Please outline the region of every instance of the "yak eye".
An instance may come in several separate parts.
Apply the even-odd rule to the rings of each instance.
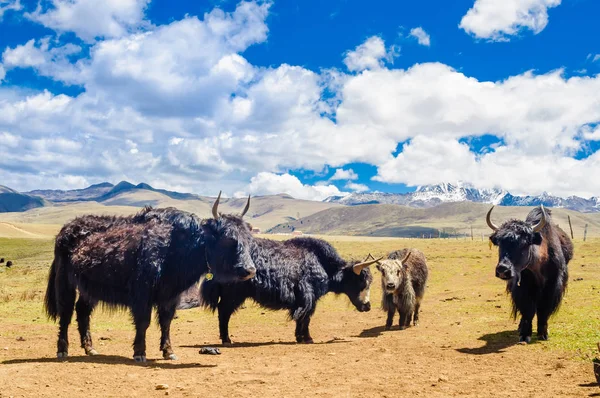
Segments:
[[[399,277],[400,274],[400,270],[397,270],[397,274]]]

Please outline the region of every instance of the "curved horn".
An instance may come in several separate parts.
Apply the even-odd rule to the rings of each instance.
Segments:
[[[361,270],[369,266],[382,260],[383,258],[384,257],[380,257],[380,258],[372,260],[359,263],[354,265],[353,268],[354,273],[358,275],[360,274]]]
[[[488,212],[486,218],[487,225],[493,230],[496,231],[499,229],[491,220],[491,214],[495,206],[492,206]]]
[[[403,259],[401,261],[402,265],[404,265],[406,261],[407,261],[411,254],[411,250],[409,249],[407,252],[407,253]]]
[[[542,217],[539,223],[532,227],[534,232],[536,233],[541,231],[541,229],[545,226],[547,222],[545,210],[543,205],[540,205],[541,213],[542,213]]]
[[[247,203],[244,209],[241,214],[241,217],[245,217],[244,216],[247,212],[249,210],[250,202],[250,196],[249,194]]]
[[[212,213],[214,218],[217,219],[219,218],[218,211],[218,207],[221,195],[221,190],[212,208]]]

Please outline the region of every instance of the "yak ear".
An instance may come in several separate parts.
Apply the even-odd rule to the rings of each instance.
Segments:
[[[490,235],[489,239],[491,244],[495,245],[496,246],[497,246],[497,242],[495,234],[491,234],[493,235]],[[490,247],[491,249],[491,246]]]
[[[380,272],[382,271],[382,267],[380,263],[376,263],[376,267]]]
[[[542,238],[541,234],[538,232],[536,232],[535,234],[534,232],[532,244],[537,245],[541,245],[543,239]]]

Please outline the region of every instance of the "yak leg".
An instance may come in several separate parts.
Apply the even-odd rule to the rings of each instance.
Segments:
[[[402,330],[406,329],[407,315],[407,314],[404,310],[398,309],[399,315],[399,324],[400,330]]]
[[[297,343],[301,343],[302,342],[304,338],[303,333],[303,320],[297,320],[296,322],[296,326],[295,335]]]
[[[59,303],[59,332],[57,346],[57,358],[66,358],[68,355],[68,348],[69,344],[68,339],[68,329],[73,315],[76,295],[76,290],[68,285],[68,282],[63,280],[59,280],[59,293],[58,297]]]
[[[227,345],[233,344],[230,338],[228,327],[231,316],[244,302],[246,298],[239,294],[229,294],[227,288],[223,287],[218,306],[219,330],[222,344]]]
[[[133,345],[134,351],[134,360],[137,362],[146,362],[146,331],[150,324],[152,311],[152,306],[149,304],[141,306],[137,306],[132,309],[132,313],[136,329],[136,333]]]
[[[413,318],[413,325],[416,326],[418,325],[419,321],[419,314],[421,302],[418,298],[415,303],[415,308]]]
[[[99,354],[93,347],[92,338],[90,330],[90,317],[96,305],[96,302],[86,300],[80,296],[76,304],[76,309],[78,328],[80,334],[81,346],[84,349],[86,354],[91,356]]]
[[[309,331],[309,326],[311,318],[310,316],[307,316],[302,323],[302,335],[303,338],[301,343],[310,344],[314,343]]]
[[[386,321],[385,330],[390,330],[392,326],[393,322],[394,314],[395,316],[396,308],[394,307],[392,307],[388,309],[387,319]]]
[[[519,308],[519,311],[522,315],[518,330],[519,332],[519,342],[528,344],[531,340],[532,330],[532,322],[536,311],[535,307],[535,303],[531,301],[531,302],[522,303],[521,308]]]
[[[161,334],[160,349],[162,350],[164,359],[176,360],[178,359],[173,350],[170,339],[170,329],[171,323],[176,311],[178,300],[172,302],[165,305],[158,305],[158,317],[159,323],[161,330]]]
[[[413,312],[408,312],[406,317],[406,321],[405,325],[407,328],[410,327],[412,318],[413,318]]]

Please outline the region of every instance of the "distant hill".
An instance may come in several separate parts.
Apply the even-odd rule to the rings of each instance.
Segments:
[[[66,190],[37,190],[26,192],[24,194],[39,196],[49,201],[58,203],[62,202],[85,201],[94,200],[94,199],[103,195],[113,189],[114,185],[105,181],[104,183],[93,185],[84,189]]]
[[[144,190],[156,192],[163,194],[173,199],[184,200],[197,199],[201,196],[193,194],[177,192],[154,188],[148,184],[142,183],[135,185],[125,181],[121,181],[116,185],[106,182],[98,184],[82,189],[62,191],[64,190],[38,190],[27,192],[25,194],[35,195],[39,196],[47,200],[58,203],[62,202],[85,201],[91,201],[102,202],[120,194],[126,192]]]
[[[296,231],[313,234],[412,237],[427,236],[470,236],[472,226],[474,237],[480,239],[482,234],[486,236],[490,233],[484,218],[491,205],[469,202],[445,203],[431,208],[415,208],[397,205],[376,205],[346,206],[328,209],[303,218],[278,225],[267,232],[274,233],[289,233]],[[554,221],[567,231],[569,230],[567,216],[571,216],[575,236],[581,238],[585,224],[588,224],[588,236],[596,236],[600,234],[600,213],[584,213],[563,209],[551,209]],[[494,209],[493,218],[497,224],[510,218],[525,218],[531,207],[505,207],[499,206]]]
[[[584,212],[600,212],[600,199],[596,197],[587,199],[575,196],[563,198],[544,193],[538,196],[515,196],[505,190],[495,189],[479,189],[469,184],[458,182],[456,183],[444,183],[419,187],[413,192],[403,194],[389,193],[355,193],[345,196],[335,196],[325,199],[326,202],[343,204],[350,206],[369,204],[394,204],[420,208],[429,208],[445,203],[466,202],[495,204],[505,206],[537,206],[541,204],[547,207],[562,208]]]
[[[31,209],[42,207],[48,204],[43,198],[35,196],[20,193],[7,187],[0,185],[0,213],[9,212],[22,212]]]

